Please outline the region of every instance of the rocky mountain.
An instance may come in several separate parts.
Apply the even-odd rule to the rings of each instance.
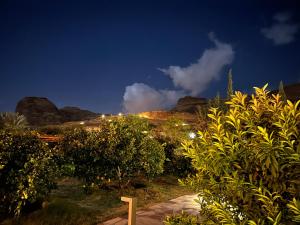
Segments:
[[[86,110],[81,109],[77,107],[72,107],[68,106],[60,109],[59,110],[64,119],[64,122],[71,121],[76,121],[92,119],[96,117],[97,115],[96,113]]]
[[[199,107],[207,105],[207,100],[206,98],[202,98],[187,96],[184,97],[179,99],[176,106],[170,111],[177,112],[186,112],[193,113],[197,112],[198,108]]]
[[[29,124],[35,126],[50,125],[55,124],[59,124],[64,122],[73,121],[87,120],[88,119],[95,118],[98,114],[86,110],[82,110],[76,107],[66,107],[59,109],[48,99],[44,97],[25,97],[18,102],[15,111],[25,116]]]
[[[58,124],[63,122],[63,119],[57,107],[50,101],[46,98],[42,97],[25,97],[18,102],[15,111],[23,115],[27,118],[28,123],[31,125],[41,125],[54,124]]]
[[[284,90],[287,98],[288,99],[294,102],[300,99],[300,83],[295,83],[297,84],[293,84],[284,86]],[[278,90],[275,90],[271,91],[271,94],[274,94],[278,93]]]

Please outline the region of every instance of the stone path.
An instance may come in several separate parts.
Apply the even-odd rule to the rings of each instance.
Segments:
[[[167,202],[157,204],[150,207],[142,210],[138,210],[136,214],[136,225],[163,225],[163,221],[166,215],[175,213],[179,213],[183,210],[189,213],[194,215],[198,214],[199,210],[199,205],[193,200],[197,198],[197,194],[193,195],[185,195],[171,200]],[[103,225],[127,225],[127,216],[125,217],[118,217],[110,220],[103,223]]]

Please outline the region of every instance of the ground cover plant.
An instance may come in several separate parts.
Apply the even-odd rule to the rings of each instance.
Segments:
[[[199,192],[199,203],[201,207],[201,212],[205,219],[201,224],[295,224],[300,222],[300,159],[299,132],[300,112],[299,108],[300,100],[296,103],[282,101],[280,95],[270,95],[265,86],[261,88],[255,88],[255,93],[250,97],[237,91],[227,103],[229,107],[227,111],[223,112],[216,108],[212,108],[209,115],[210,120],[205,131],[199,131],[196,140],[184,141],[185,155],[191,159],[193,166],[197,171],[196,175],[188,177],[183,183],[192,187]]]

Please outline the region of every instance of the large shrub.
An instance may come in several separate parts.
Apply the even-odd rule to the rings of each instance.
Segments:
[[[270,96],[265,87],[261,89],[255,87],[255,93],[249,98],[240,92],[236,92],[232,99],[228,102],[229,110],[225,113],[215,108],[211,108],[210,119],[207,130],[198,133],[200,137],[195,141],[184,142],[185,155],[192,159],[193,166],[197,170],[197,174],[186,179],[185,183],[190,185],[200,192],[200,201],[202,212],[206,217],[206,224],[292,224],[300,221],[300,163],[299,128],[300,112],[299,107],[300,101],[294,104],[289,101],[283,102],[278,94]]]
[[[190,125],[179,119],[173,117],[165,121],[155,129],[155,138],[161,143],[165,146],[165,151],[166,159],[164,165],[164,174],[170,174],[174,175],[178,177],[184,177],[191,173],[194,171],[191,164],[191,160],[183,156],[182,151],[183,149],[181,144],[184,139],[190,138],[189,134],[192,130]]]
[[[64,137],[61,141],[58,146],[59,151],[65,155],[75,167],[75,171],[74,175],[84,180],[87,185],[102,184],[109,181],[117,181],[120,187],[130,182],[131,178],[139,174],[151,177],[163,172],[163,163],[165,158],[163,146],[149,135],[150,129],[146,121],[136,117],[118,117],[111,121],[103,122],[99,131],[88,131],[76,129],[72,132],[66,133]]]
[[[54,166],[52,162],[52,153],[45,143],[41,142],[35,134],[28,132],[21,132],[2,130],[0,133],[0,208],[1,215],[10,213],[12,214],[19,215],[23,208],[23,207],[43,199],[49,192],[53,186]]]

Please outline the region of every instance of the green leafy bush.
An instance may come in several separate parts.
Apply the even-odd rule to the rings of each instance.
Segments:
[[[19,215],[25,206],[29,205],[44,198],[54,186],[53,180],[55,167],[52,161],[52,153],[45,143],[41,142],[35,134],[28,132],[21,132],[2,130],[0,133],[0,185],[0,214],[5,215],[10,214]]]
[[[87,186],[100,185],[110,181],[117,181],[120,188],[130,182],[131,178],[139,174],[152,177],[163,172],[163,163],[165,159],[163,146],[151,136],[148,123],[146,121],[136,117],[120,117],[111,121],[107,121],[102,124],[99,131],[93,131],[89,132],[81,129],[76,129],[72,132],[66,133],[64,137],[58,145],[59,152],[63,152],[64,156],[69,159],[75,167],[74,175],[82,179],[86,182]]]
[[[300,101],[294,104],[289,101],[283,102],[278,94],[270,96],[265,86],[261,89],[255,87],[255,93],[250,98],[237,91],[228,103],[230,109],[225,113],[214,108],[211,109],[211,113],[208,115],[210,119],[207,130],[203,132],[198,131],[199,137],[196,141],[187,141],[183,144],[186,156],[192,159],[193,166],[197,170],[197,174],[186,179],[184,183],[190,185],[200,192],[200,201],[202,212],[206,217],[206,224],[291,224],[299,220],[300,178],[300,159],[299,132],[300,112],[299,107]]]
[[[176,214],[169,216],[168,216],[165,218],[164,223],[166,225],[200,225],[199,218],[197,216],[191,215],[190,215],[186,212],[182,211],[180,214]]]
[[[164,165],[164,174],[170,174],[174,175],[178,177],[185,177],[189,174],[195,172],[191,164],[191,160],[185,157],[182,153],[182,148],[181,144],[183,140],[189,138],[188,134],[191,132],[191,126],[185,123],[181,120],[176,118],[170,118],[158,127],[156,129],[155,133],[155,137],[158,141],[164,145],[165,152],[166,158]]]

